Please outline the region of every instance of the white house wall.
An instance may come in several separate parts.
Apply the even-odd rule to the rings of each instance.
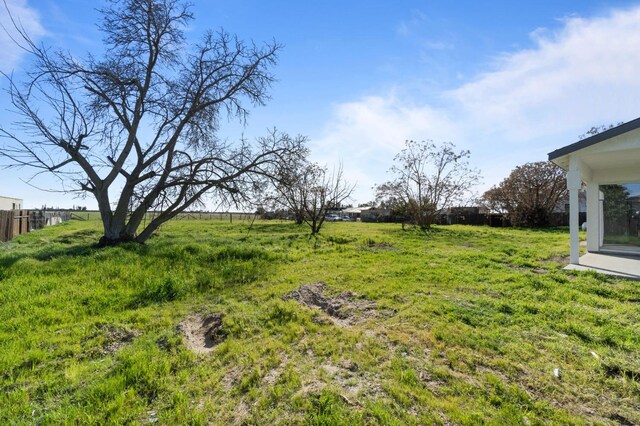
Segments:
[[[0,197],[0,210],[6,210],[21,209],[23,204],[23,200],[21,199],[12,198],[6,197]]]

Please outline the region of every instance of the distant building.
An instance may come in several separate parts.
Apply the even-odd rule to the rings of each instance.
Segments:
[[[6,197],[0,196],[0,210],[18,210],[22,209],[23,204],[23,200],[21,199]]]
[[[367,206],[365,207],[353,207],[342,210],[342,214],[347,218],[353,221],[357,220],[361,220],[362,214],[372,209],[373,209],[373,207]]]
[[[401,222],[406,219],[402,217],[399,218],[393,215],[390,209],[376,208],[369,208],[361,211],[361,221],[364,222]]]

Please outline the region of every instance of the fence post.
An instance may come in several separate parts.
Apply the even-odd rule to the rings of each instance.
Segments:
[[[0,211],[0,241],[4,242],[9,240],[9,234],[12,224],[9,220],[10,212],[8,211]]]
[[[11,238],[13,238],[18,235],[20,235],[20,222],[21,220],[20,215],[20,211],[14,210],[12,210],[12,220],[13,218],[12,225]],[[16,217],[16,212],[17,214],[18,217]],[[17,219],[17,224],[16,222]]]

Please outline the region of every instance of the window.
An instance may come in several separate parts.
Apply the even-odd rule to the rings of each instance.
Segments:
[[[640,185],[636,184],[626,184],[622,185],[601,185],[600,188],[604,196],[603,206],[604,224],[604,245],[640,246]]]

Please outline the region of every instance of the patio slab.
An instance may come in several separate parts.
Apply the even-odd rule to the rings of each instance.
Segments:
[[[608,275],[611,275],[636,280],[640,280],[640,257],[634,256],[594,253],[587,253],[579,259],[580,264],[569,264],[564,269],[568,270],[587,271],[589,270]]]

